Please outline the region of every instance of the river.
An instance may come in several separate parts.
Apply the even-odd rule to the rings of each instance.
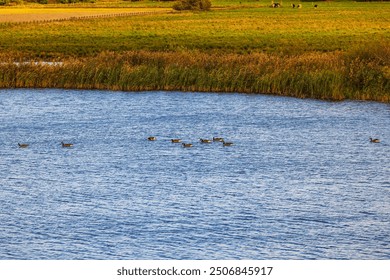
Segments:
[[[370,102],[330,102],[261,95],[169,92],[122,92],[42,89],[7,89],[0,92],[0,259],[299,259],[390,259],[390,104]],[[221,137],[234,144],[226,147],[220,142],[200,143],[199,138],[209,139]],[[178,138],[194,146],[186,149],[179,143],[172,143],[171,138]],[[381,143],[371,143],[368,137],[379,138]],[[72,143],[73,147],[62,148],[62,142]],[[28,148],[19,148],[17,143],[28,143]],[[150,136],[156,137],[156,141],[147,141]]]

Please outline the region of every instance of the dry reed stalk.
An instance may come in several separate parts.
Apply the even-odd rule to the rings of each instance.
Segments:
[[[390,91],[389,66],[386,59],[386,53],[379,57],[377,53],[361,55],[340,53],[309,53],[298,56],[279,55],[258,53],[244,55],[238,54],[202,53],[197,51],[193,52],[166,52],[133,51],[120,54],[112,52],[104,52],[95,57],[89,57],[81,59],[67,59],[60,65],[51,65],[43,63],[37,63],[15,64],[9,59],[1,64],[0,87],[48,87],[123,90],[127,91],[150,90],[171,90],[258,93],[265,93],[292,96],[302,98],[311,98],[332,100],[355,99],[389,102]]]

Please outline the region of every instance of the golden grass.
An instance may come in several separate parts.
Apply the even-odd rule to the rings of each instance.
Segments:
[[[30,22],[48,21],[59,20],[67,20],[77,18],[86,18],[104,16],[113,16],[130,15],[134,13],[166,12],[171,11],[169,8],[22,8],[18,7],[16,8],[6,8],[0,9],[0,22],[6,23],[7,22],[11,23]]]
[[[5,62],[0,65],[0,87],[35,87],[121,90],[125,91],[160,90],[261,93],[293,96],[300,98],[311,98],[331,100],[357,99],[390,102],[390,85],[389,72],[390,48],[379,45],[371,50],[358,49],[347,53],[338,52],[328,53],[307,53],[300,55],[280,55],[260,53],[244,54],[230,54],[194,52],[161,52],[135,51],[118,54],[113,52],[105,52],[95,57],[66,59],[63,64],[54,66],[43,63],[15,63],[15,58],[1,58]]]

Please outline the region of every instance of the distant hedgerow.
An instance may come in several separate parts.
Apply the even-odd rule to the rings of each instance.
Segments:
[[[173,9],[181,11],[182,10],[187,10],[202,11],[206,11],[210,10],[211,6],[211,1],[209,0],[180,0],[180,1],[173,5]]]

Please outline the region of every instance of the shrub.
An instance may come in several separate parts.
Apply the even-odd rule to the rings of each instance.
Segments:
[[[189,10],[202,11],[206,11],[210,10],[211,6],[211,1],[209,0],[180,0],[180,1],[173,5],[173,9],[181,11],[182,10]]]
[[[63,4],[67,4],[80,3],[80,2],[83,3],[95,3],[95,0],[57,0],[56,2]]]

